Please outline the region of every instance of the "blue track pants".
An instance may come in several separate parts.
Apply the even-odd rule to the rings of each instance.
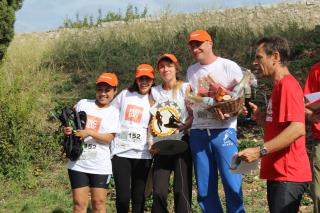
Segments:
[[[190,136],[190,144],[194,162],[194,167],[198,190],[198,201],[201,208],[204,213],[218,213],[223,212],[222,206],[218,194],[218,170],[221,177],[226,198],[226,207],[228,213],[234,213],[245,212],[242,194],[242,177],[238,174],[234,174],[230,172],[230,164],[232,156],[238,151],[236,132],[235,129],[230,128],[228,129],[212,129],[208,130],[192,129]]]

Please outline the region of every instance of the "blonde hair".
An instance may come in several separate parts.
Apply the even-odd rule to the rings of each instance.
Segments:
[[[183,82],[184,81],[180,80],[179,75],[181,74],[182,70],[182,69],[179,63],[177,63],[171,62],[175,64],[176,72],[176,82],[174,86],[172,92],[173,90],[172,95],[173,93],[173,98],[176,98],[177,96],[178,91],[181,89]]]
[[[181,89],[183,82],[184,81],[178,80],[177,80],[175,85],[174,86],[172,91],[173,91],[172,95],[173,93],[173,98],[176,98],[177,96],[178,91]]]

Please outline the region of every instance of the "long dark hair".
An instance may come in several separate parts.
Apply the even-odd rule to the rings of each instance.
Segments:
[[[136,78],[133,83],[129,86],[128,91],[131,92],[136,92],[140,94],[139,89],[139,87],[136,81]],[[154,80],[153,79],[152,88],[155,84]],[[149,95],[151,92],[151,88],[149,91]]]

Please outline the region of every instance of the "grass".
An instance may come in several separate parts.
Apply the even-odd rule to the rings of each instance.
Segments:
[[[36,170],[30,171],[23,181],[0,179],[1,183],[0,189],[1,193],[0,200],[1,207],[0,212],[14,212],[37,213],[66,213],[72,211],[72,200],[65,160],[60,160],[51,163],[47,169],[43,170]],[[258,178],[259,172],[255,171],[250,174],[243,176],[243,192],[246,211],[250,213],[261,213],[268,212],[266,197],[266,182]],[[255,126],[247,126],[239,129],[239,135],[243,135],[243,131],[251,133],[241,137],[242,139],[239,141],[240,149],[256,146],[261,142],[261,138],[257,137],[255,133],[262,130]],[[114,184],[112,180],[109,191],[107,205],[108,212],[115,212],[115,195]],[[302,201],[301,212],[306,213],[312,211],[312,201],[306,193]],[[193,213],[200,213],[201,211],[197,203],[196,196],[197,196],[195,180],[193,180],[192,205]],[[171,188],[168,198],[169,212],[173,212],[173,195]],[[221,202],[225,205],[223,187],[219,179],[219,193],[221,198]],[[151,211],[152,199],[148,198],[145,205],[146,213]],[[91,212],[90,205],[87,212]]]
[[[30,176],[23,181],[25,182],[19,182],[7,180],[1,180],[2,185],[0,188],[1,192],[0,201],[1,207],[0,212],[11,212],[38,213],[63,213],[72,212],[72,199],[66,167],[63,161],[59,163],[56,163],[54,167],[50,167],[47,171],[43,171],[36,176]],[[243,191],[246,211],[250,213],[261,213],[268,212],[266,197],[266,186],[265,181],[258,179],[258,171],[256,171],[251,174],[243,177]],[[109,192],[107,204],[107,212],[115,212],[114,188],[111,188]],[[311,212],[312,208],[312,202],[309,196],[306,194],[303,199],[301,209],[303,213]],[[193,204],[192,208],[194,213],[199,213],[201,212],[196,200],[196,188],[194,188],[192,200]],[[219,185],[219,193],[223,203],[225,203],[224,194],[220,180]],[[173,212],[172,192],[169,196],[169,212]],[[145,212],[150,212],[151,200],[149,200],[146,205],[147,208]],[[88,212],[91,212],[89,206]]]
[[[64,172],[61,164],[57,164],[55,168],[51,168],[45,172],[42,172],[37,176],[30,175],[22,182],[9,181],[3,182],[5,187],[1,190],[2,192],[1,196],[2,203],[1,207],[0,212],[43,212],[71,212],[72,203],[70,203],[70,190],[66,190],[69,188],[69,183],[67,177],[66,171]]]

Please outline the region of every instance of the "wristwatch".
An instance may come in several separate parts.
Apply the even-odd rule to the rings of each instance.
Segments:
[[[260,154],[260,157],[266,156],[268,154],[268,150],[267,149],[264,145],[265,144],[261,144],[260,147],[260,152],[259,150]]]

